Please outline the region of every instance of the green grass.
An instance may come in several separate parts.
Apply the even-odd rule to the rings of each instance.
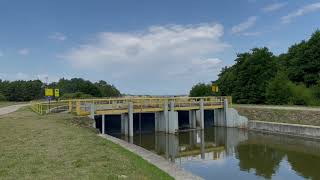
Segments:
[[[78,118],[68,114],[55,114],[44,116],[36,114],[27,107],[17,112],[0,117],[0,179],[120,179],[124,178],[129,179],[172,179],[170,176],[144,160],[138,156],[107,140],[97,136],[95,130],[89,126],[92,125],[87,118]]]
[[[0,108],[3,107],[9,106],[12,105],[20,104],[29,103],[27,102],[19,102],[5,101],[0,101]]]

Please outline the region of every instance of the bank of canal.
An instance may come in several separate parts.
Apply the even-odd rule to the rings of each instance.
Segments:
[[[211,127],[201,131],[193,131],[181,132],[177,135],[160,133],[136,133],[131,141],[135,144],[162,156],[186,170],[205,179],[300,179],[308,178],[315,179],[320,179],[320,171],[317,170],[320,163],[320,145],[319,141],[294,137],[256,132],[233,128]],[[118,134],[111,134],[114,136],[129,141],[131,140]]]

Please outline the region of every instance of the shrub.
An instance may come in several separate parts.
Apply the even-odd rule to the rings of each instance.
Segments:
[[[317,103],[317,101],[314,95],[314,94],[310,88],[308,88],[303,84],[295,85],[297,84],[291,83],[290,82],[289,87],[291,96],[290,96],[289,100],[289,104],[300,105],[316,105]]]
[[[6,101],[7,99],[4,95],[0,93],[0,101]]]
[[[199,83],[195,85],[194,85],[190,91],[189,95],[192,97],[195,97],[208,96],[212,95],[211,86],[210,84]]]
[[[287,104],[289,100],[290,94],[289,92],[290,90],[289,84],[291,83],[288,78],[286,74],[283,72],[278,72],[274,79],[271,80],[268,84],[266,90],[266,102],[269,104],[274,104],[278,105]]]

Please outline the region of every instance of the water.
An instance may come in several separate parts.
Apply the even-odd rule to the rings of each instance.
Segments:
[[[186,170],[191,172],[206,179],[242,179],[246,180],[255,179],[288,179],[292,180],[297,179],[320,179],[320,142],[311,140],[293,137],[261,133],[242,130],[231,128],[216,128],[212,127],[201,131],[194,131],[182,132],[177,135],[173,135],[161,133],[135,134],[131,141],[135,144],[160,155],[177,164]],[[130,141],[126,136],[113,135],[125,140]]]

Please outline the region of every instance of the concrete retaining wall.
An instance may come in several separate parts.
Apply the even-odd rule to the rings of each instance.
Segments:
[[[267,131],[268,132],[284,134],[298,136],[314,138],[319,138],[320,140],[320,127],[316,126],[304,125],[293,124],[281,123],[270,122],[258,121],[249,121],[248,128],[251,130]]]

